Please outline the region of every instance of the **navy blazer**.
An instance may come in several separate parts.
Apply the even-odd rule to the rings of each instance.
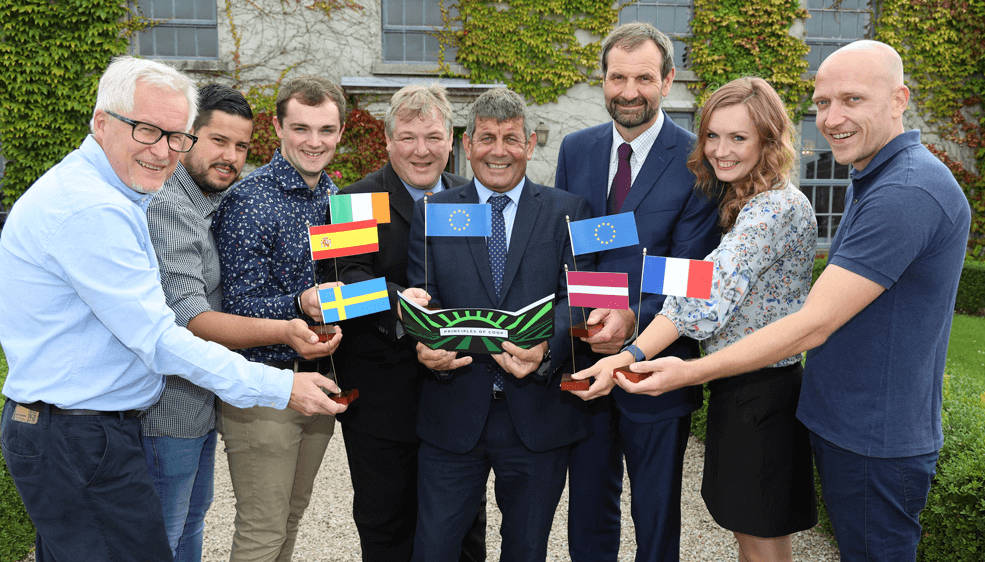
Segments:
[[[503,371],[506,399],[515,428],[525,446],[537,453],[570,444],[590,435],[588,420],[578,398],[560,389],[561,367],[568,361],[571,351],[571,342],[568,335],[569,315],[564,265],[574,269],[565,215],[576,221],[591,217],[588,205],[581,197],[536,184],[527,179],[518,204],[503,276],[501,298],[496,298],[485,237],[427,237],[427,286],[433,303],[445,308],[470,307],[516,311],[552,293],[556,295],[555,332],[549,343],[551,362],[548,377],[538,379],[533,373],[521,379]],[[494,373],[499,367],[489,355],[475,354],[471,364],[453,371],[450,377],[425,379],[418,416],[418,436],[441,449],[464,454],[476,445],[483,429],[491,403]],[[408,278],[412,286],[425,287],[424,206],[421,200],[415,206],[408,253]],[[464,186],[429,197],[429,203],[477,204],[479,200],[474,181]],[[580,256],[577,270],[592,270],[592,256]]]
[[[695,136],[677,125],[665,114],[662,127],[620,211],[635,213],[640,245],[604,251],[597,254],[597,270],[628,273],[631,307],[636,310],[641,333],[661,309],[666,296],[644,293],[641,308],[639,303],[643,247],[649,255],[703,260],[721,241],[716,202],[694,191],[695,176],[685,166],[695,140]],[[583,196],[589,203],[594,217],[607,215],[607,188],[613,124],[609,122],[567,135],[562,142],[556,175],[556,188]],[[700,388],[686,388],[656,397],[629,394],[617,386],[612,393],[622,412],[636,423],[648,423],[683,415],[701,406]],[[693,339],[681,338],[660,355],[674,355],[685,359],[697,356],[697,347]]]
[[[338,277],[348,284],[385,276],[391,300],[391,310],[342,321],[343,341],[334,357],[340,384],[345,389],[357,388],[361,394],[344,412],[337,415],[339,421],[370,435],[383,439],[410,442],[418,441],[416,434],[417,408],[423,379],[432,373],[417,361],[415,341],[407,335],[397,339],[397,294],[407,288],[407,243],[415,202],[389,163],[382,168],[342,190],[344,194],[389,192],[390,223],[378,225],[380,251],[337,259]],[[468,180],[458,175],[442,173],[442,182],[447,189],[465,184]],[[333,260],[323,260],[325,279],[334,279]]]

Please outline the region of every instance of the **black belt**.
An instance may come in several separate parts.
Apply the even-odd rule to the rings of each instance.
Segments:
[[[136,417],[141,414],[142,410],[112,411],[104,411],[84,409],[64,409],[39,401],[28,404],[17,403],[21,406],[30,410],[43,413],[47,407],[52,415],[76,416],[98,416],[121,417],[127,418]]]
[[[499,390],[494,388],[492,392],[493,401],[494,400],[503,400],[506,398],[505,393],[503,390]]]
[[[302,361],[263,361],[263,364],[276,368],[291,370],[294,372],[319,372],[319,361]]]

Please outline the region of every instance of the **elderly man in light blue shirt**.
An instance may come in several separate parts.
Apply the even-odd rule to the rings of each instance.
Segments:
[[[308,415],[343,411],[321,389],[337,392],[337,385],[315,373],[293,373],[248,362],[217,344],[203,342],[176,324],[163,294],[145,214],[150,199],[175,169],[179,153],[188,151],[197,139],[187,133],[197,110],[195,88],[186,77],[161,63],[124,57],[113,61],[101,79],[90,135],[79,148],[41,177],[13,208],[0,241],[0,337],[10,368],[3,393],[7,398],[2,419],[3,456],[35,527],[37,560],[134,560],[171,561],[172,555],[165,532],[160,502],[148,475],[141,446],[138,412],[156,402],[164,386],[163,373],[178,374],[239,406],[291,407]]]

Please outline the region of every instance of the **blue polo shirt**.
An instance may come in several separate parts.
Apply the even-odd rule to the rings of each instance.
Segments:
[[[829,262],[882,285],[887,290],[818,347],[808,352],[797,417],[812,431],[832,443],[861,455],[882,458],[915,456],[936,451],[943,445],[941,418],[943,372],[954,305],[970,227],[969,202],[949,170],[921,144],[919,130],[902,133],[882,148],[862,172],[852,169],[845,212],[829,252]]]

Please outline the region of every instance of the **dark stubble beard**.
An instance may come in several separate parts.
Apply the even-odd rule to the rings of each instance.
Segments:
[[[615,98],[609,101],[606,106],[608,112],[615,122],[624,127],[629,128],[634,128],[649,122],[657,115],[659,108],[651,106],[646,98],[640,97],[627,101],[620,98]],[[621,114],[617,111],[617,107],[631,105],[635,104],[638,100],[643,102],[643,107],[641,112],[628,116]]]
[[[194,180],[196,184],[204,193],[211,194],[221,193],[227,190],[232,184],[224,185],[217,184],[209,180],[207,174],[211,165],[203,169],[189,163],[184,166],[190,177]],[[239,173],[235,174],[238,178]]]

